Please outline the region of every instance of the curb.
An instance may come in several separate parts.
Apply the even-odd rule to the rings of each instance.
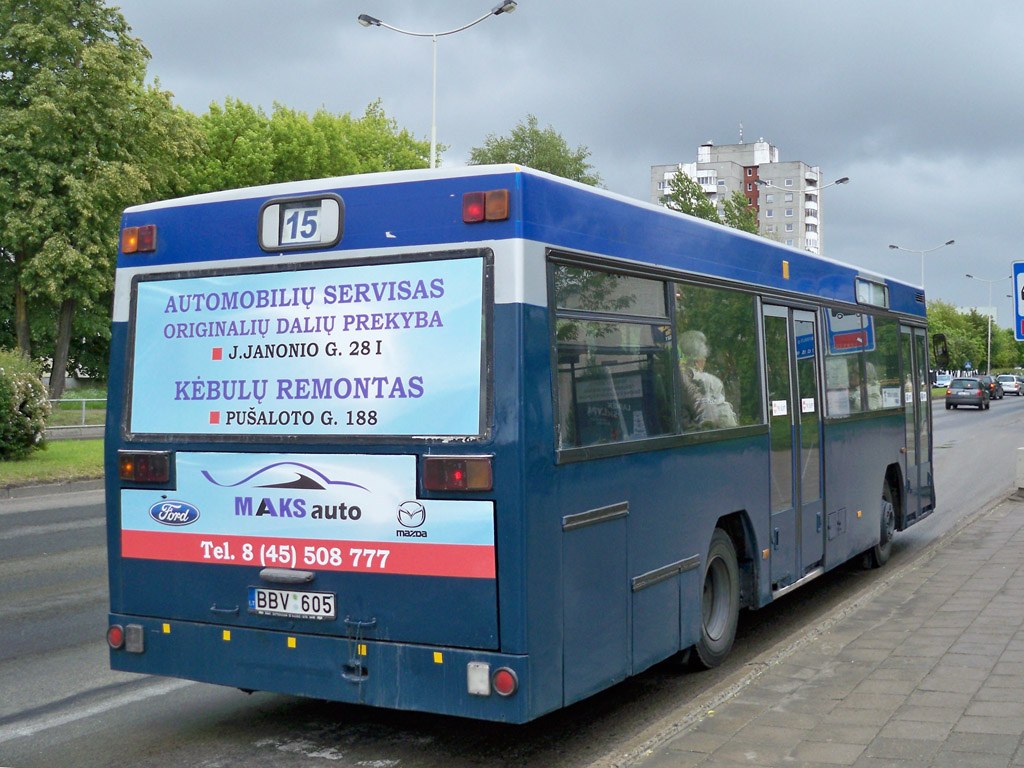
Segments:
[[[962,519],[955,525],[925,547],[911,560],[885,576],[879,582],[856,594],[837,606],[811,626],[802,628],[784,638],[717,685],[704,691],[654,723],[621,747],[588,764],[588,768],[627,768],[653,752],[706,717],[707,713],[739,694],[778,664],[784,661],[800,649],[817,639],[842,620],[871,602],[877,596],[899,583],[901,576],[918,568],[952,543],[970,526],[985,519],[1004,504],[1024,501],[1021,496],[1012,491]]]
[[[0,487],[0,500],[9,499],[18,499],[77,492],[90,491],[104,488],[104,479],[90,479],[62,482],[58,482],[39,485],[29,485]]]
[[[50,427],[46,429],[45,438],[48,441],[72,440],[95,439],[103,438],[105,434],[105,425],[84,425],[82,426]]]

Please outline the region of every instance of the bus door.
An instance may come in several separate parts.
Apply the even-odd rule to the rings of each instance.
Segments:
[[[816,318],[813,312],[772,305],[764,305],[764,342],[767,377],[770,433],[770,492],[771,510],[770,533],[772,590],[777,592],[822,568],[824,547],[821,439],[821,401],[819,389]]]
[[[930,458],[929,430],[930,416],[930,390],[926,330],[921,328],[901,327],[900,347],[905,433],[904,473],[905,481],[905,495],[904,525],[916,519],[932,506],[932,480]]]

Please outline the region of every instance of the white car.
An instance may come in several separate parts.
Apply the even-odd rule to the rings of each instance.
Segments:
[[[948,388],[953,377],[948,374],[936,374],[934,387],[944,387]]]
[[[1022,387],[1020,380],[1017,376],[1009,374],[997,375],[997,379],[1001,385],[1005,395],[1011,395],[1020,396]]]

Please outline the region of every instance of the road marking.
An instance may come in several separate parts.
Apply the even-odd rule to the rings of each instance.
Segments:
[[[67,531],[80,530],[105,526],[106,522],[105,518],[93,518],[89,519],[59,523],[14,527],[0,535],[0,540],[5,540],[27,536],[42,535]]]
[[[107,700],[62,714],[44,715],[31,719],[24,723],[0,727],[0,743],[34,735],[40,732],[59,727],[111,711],[124,706],[171,693],[175,691],[196,684],[192,681],[182,680],[166,680],[139,690],[117,695]]]

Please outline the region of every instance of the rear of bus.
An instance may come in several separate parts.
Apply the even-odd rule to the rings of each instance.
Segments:
[[[340,701],[519,722],[529,718],[524,640],[499,634],[499,560],[509,574],[502,608],[514,615],[521,546],[513,514],[498,522],[495,498],[513,509],[521,500],[517,429],[519,306],[494,300],[494,267],[515,247],[509,207],[515,177],[415,175],[338,180],[325,189],[312,182],[209,195],[134,208],[125,211],[116,283],[106,444],[111,611],[108,635],[112,668]],[[497,402],[491,382],[494,367],[505,380]]]

